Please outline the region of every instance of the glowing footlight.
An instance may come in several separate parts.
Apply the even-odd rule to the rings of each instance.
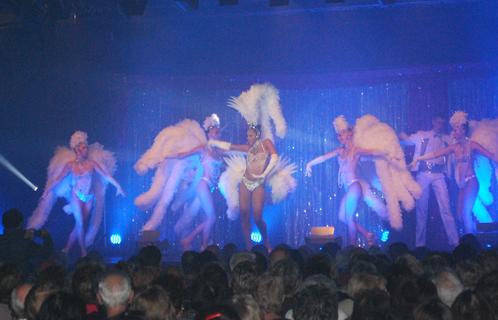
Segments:
[[[35,185],[29,180],[20,172],[4,157],[0,154],[0,164],[2,164],[5,168],[11,172],[25,183],[32,189],[36,192],[38,190],[38,186]]]

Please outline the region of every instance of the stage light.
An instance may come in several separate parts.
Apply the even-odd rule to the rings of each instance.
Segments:
[[[5,168],[11,172],[25,183],[32,189],[35,191],[37,191],[39,187],[35,185],[29,180],[18,170],[4,157],[0,154],[0,164],[2,164]]]
[[[380,241],[384,243],[388,241],[389,240],[390,232],[387,230],[386,230],[382,232],[381,236]]]
[[[124,13],[128,16],[141,16],[144,14],[147,4],[148,0],[120,0],[119,3]]]
[[[262,235],[258,232],[252,232],[250,236],[251,240],[255,243],[261,243],[262,241]]]
[[[110,240],[111,244],[116,245],[120,245],[122,241],[121,235],[117,234],[113,234],[110,236]]]
[[[280,6],[287,6],[289,4],[289,0],[269,0],[269,4],[271,7]]]

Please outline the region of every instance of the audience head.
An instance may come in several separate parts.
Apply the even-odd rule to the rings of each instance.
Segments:
[[[150,266],[160,266],[162,258],[162,256],[161,252],[158,247],[157,247],[153,245],[149,245],[140,249],[138,256],[138,260],[141,266],[147,267]]]
[[[26,298],[29,292],[33,286],[31,283],[23,283],[14,289],[11,294],[11,298],[10,305],[13,312],[15,318],[20,319],[27,318],[27,315],[25,307]]]
[[[320,284],[315,284],[313,285],[307,286],[297,292],[293,299],[294,303],[292,307],[293,313],[293,319],[306,320],[318,320],[327,319],[336,320],[338,317],[338,310],[336,292],[324,285]]]
[[[452,320],[452,314],[450,309],[445,304],[438,300],[430,300],[432,301],[425,302],[415,308],[413,312],[413,316],[414,320]]]
[[[37,320],[81,320],[86,319],[86,314],[85,305],[83,301],[73,294],[61,291],[56,293],[49,296],[43,303],[37,316]]]
[[[21,228],[24,219],[23,215],[21,211],[15,208],[11,208],[13,209],[9,209],[3,213],[2,218],[2,224],[5,231],[9,231],[15,229]]]
[[[138,293],[133,299],[129,310],[145,319],[150,320],[172,320],[176,319],[176,309],[170,299],[167,292],[159,286],[155,285],[146,288]]]
[[[491,308],[487,302],[478,297],[478,296],[474,291],[470,290],[465,290],[456,298],[451,308],[454,320],[493,320],[493,312]]]
[[[117,312],[125,310],[133,297],[133,292],[130,278],[125,273],[117,271],[110,271],[102,276],[102,277],[98,283],[98,292],[97,297],[100,303],[105,307],[108,314],[114,310],[118,310]]]

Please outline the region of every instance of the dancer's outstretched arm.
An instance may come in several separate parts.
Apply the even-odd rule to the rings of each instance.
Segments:
[[[428,160],[440,157],[454,152],[454,146],[456,145],[450,145],[450,146],[431,152],[429,152],[421,156],[414,158],[412,162],[409,164],[409,168],[414,166],[420,161]]]
[[[217,140],[209,140],[208,142],[208,146],[210,147],[214,147],[218,148],[222,150],[228,151],[230,150],[244,152],[248,152],[250,148],[250,146],[246,144],[244,145],[236,145],[229,142]]]
[[[96,171],[107,181],[113,185],[117,190],[116,195],[120,195],[125,196],[125,194],[120,184],[112,177],[110,173],[108,173],[106,169],[100,166],[97,162],[93,161],[92,162],[92,163]]]
[[[306,176],[311,176],[313,166],[324,162],[330,159],[335,157],[339,154],[340,150],[341,149],[336,149],[316,158],[310,161],[306,164]]]
[[[471,148],[474,152],[474,150],[480,153],[484,156],[490,159],[495,162],[498,162],[498,155],[496,155],[492,153],[487,149],[480,144],[474,141],[471,141]]]

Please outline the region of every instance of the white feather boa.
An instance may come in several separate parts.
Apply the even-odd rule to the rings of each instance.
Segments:
[[[70,174],[56,185],[48,195],[40,200],[36,209],[28,220],[27,228],[38,229],[42,228],[48,218],[50,212],[58,197],[65,198],[69,204],[71,197],[71,174]],[[104,178],[97,174],[93,177],[91,191],[95,196],[95,201],[87,232],[85,236],[85,243],[87,247],[93,244],[96,235],[100,227],[102,220],[105,207],[105,193],[108,183]],[[53,184],[53,182],[60,174],[63,170],[66,164],[76,159],[75,152],[66,147],[58,147],[50,162],[47,172],[47,180],[46,187]],[[88,158],[96,162],[111,174],[113,174],[116,168],[116,161],[113,153],[104,149],[102,145],[95,143],[89,146],[89,151]],[[70,206],[65,206],[64,210],[70,214]]]
[[[377,175],[378,175],[386,203],[389,220],[391,227],[397,230],[401,230],[403,226],[400,203],[405,210],[412,210],[415,205],[415,201],[421,194],[421,188],[412,177],[407,169],[404,157],[404,153],[400,145],[396,134],[390,126],[382,122],[372,115],[366,115],[357,119],[354,129],[354,143],[357,147],[382,151],[387,151],[390,161],[379,157],[374,160]]]
[[[156,168],[150,189],[137,197],[134,202],[139,209],[143,210],[154,208],[152,215],[143,228],[143,230],[153,230],[157,228],[163,219],[169,204],[177,191],[181,181],[185,174],[192,169],[201,167],[199,155],[194,155],[181,159],[167,158],[170,156],[182,152],[187,152],[201,145],[206,145],[207,141],[204,131],[197,121],[186,119],[176,124],[163,129],[156,137],[153,144],[135,164],[135,169],[138,173],[142,174],[152,168]]]
[[[239,186],[246,169],[246,157],[241,155],[232,155],[225,158],[227,167],[220,177],[218,186],[220,191],[227,201],[227,215],[229,219],[233,220],[237,219],[239,212]],[[271,189],[272,202],[277,203],[285,199],[289,194],[295,190],[297,183],[293,175],[297,169],[296,165],[292,163],[286,158],[280,158],[277,164],[273,169],[267,179],[267,182]]]

